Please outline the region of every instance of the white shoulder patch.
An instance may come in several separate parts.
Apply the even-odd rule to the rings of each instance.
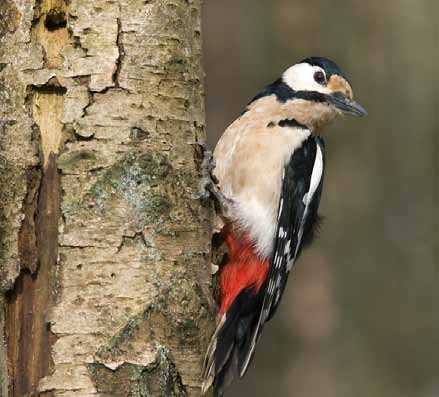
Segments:
[[[310,183],[310,187],[308,192],[304,195],[303,200],[304,206],[308,206],[312,199],[314,194],[318,187],[320,183],[323,173],[323,156],[321,150],[320,145],[317,145],[316,155],[313,167]]]
[[[308,207],[312,200],[313,196],[319,185],[323,175],[323,166],[324,168],[323,159],[323,155],[321,150],[320,145],[317,144],[316,151],[316,155],[311,176],[310,185],[309,191],[304,195],[303,199],[303,203],[305,207],[304,213],[298,235],[298,245],[297,243],[293,261],[297,256],[303,234],[305,221],[308,213]],[[288,265],[288,271],[290,271],[293,263]]]

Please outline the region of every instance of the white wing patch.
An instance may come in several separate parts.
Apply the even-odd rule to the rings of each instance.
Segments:
[[[321,150],[320,145],[317,145],[316,151],[316,155],[313,167],[311,178],[309,191],[304,195],[303,199],[303,203],[305,207],[304,215],[301,222],[301,226],[299,232],[298,242],[296,246],[294,257],[287,265],[287,271],[289,272],[293,265],[297,255],[300,245],[303,234],[304,227],[308,211],[309,206],[316,191],[321,181],[323,174],[323,166],[324,168],[323,160],[323,156]]]
[[[319,145],[317,145],[317,150],[311,178],[310,187],[309,192],[304,195],[303,200],[304,206],[308,206],[312,199],[320,183],[323,173],[323,156]]]

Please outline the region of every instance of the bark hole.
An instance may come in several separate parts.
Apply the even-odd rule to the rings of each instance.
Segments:
[[[67,24],[67,21],[65,12],[58,8],[54,8],[56,9],[51,9],[46,16],[44,25],[48,31],[54,31],[59,29],[66,28]]]
[[[61,51],[65,45],[69,40],[69,33],[67,27],[67,3],[63,0],[40,0],[40,4],[35,11],[31,33],[32,41],[41,44],[45,52],[45,67],[52,69],[63,67],[63,58],[61,55]]]

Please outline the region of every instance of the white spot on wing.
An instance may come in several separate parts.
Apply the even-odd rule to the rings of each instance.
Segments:
[[[289,240],[288,240],[285,246],[284,253],[285,255],[289,254],[290,250],[290,245],[291,241]]]
[[[276,252],[274,260],[274,264],[276,268],[279,268],[280,264],[280,260],[279,262],[278,258],[279,260],[278,255]]]
[[[274,290],[274,284],[273,280],[270,280],[268,289],[268,293],[271,294],[272,294],[272,293]]]
[[[280,201],[279,209],[278,213],[278,217],[277,219],[279,220],[283,207],[283,198],[281,198]]]
[[[281,274],[279,274],[276,281],[276,288],[278,289],[280,285],[282,277]]]

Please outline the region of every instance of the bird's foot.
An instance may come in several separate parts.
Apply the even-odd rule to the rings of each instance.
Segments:
[[[212,151],[207,149],[205,143],[199,143],[203,153],[203,159],[201,165],[201,175],[198,192],[193,198],[198,199],[205,200],[212,196],[218,204],[220,212],[225,216],[230,213],[230,209],[233,201],[226,197],[221,191],[218,185],[218,181],[213,172],[216,166]]]
[[[204,200],[209,198],[214,193],[214,189],[217,185],[218,182],[213,174],[213,170],[215,169],[215,160],[212,151],[208,149],[205,143],[199,143],[202,153],[203,158],[201,164],[201,168],[200,172],[201,174],[198,193],[193,197],[196,199],[200,199]]]

